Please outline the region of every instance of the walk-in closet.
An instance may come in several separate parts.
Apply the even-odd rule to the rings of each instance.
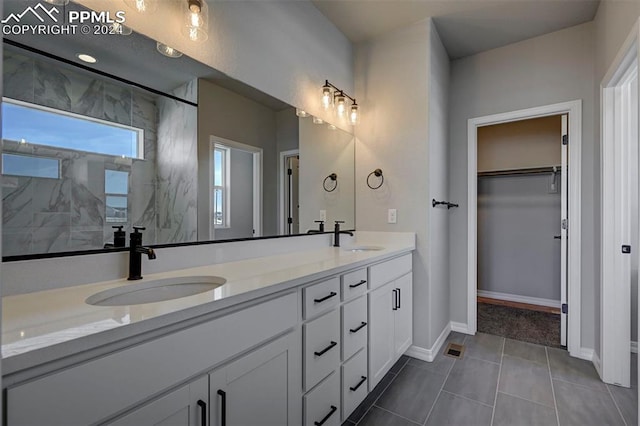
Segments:
[[[563,288],[567,282],[561,278],[566,272],[566,252],[562,248],[566,241],[567,232],[561,219],[566,216],[566,194],[562,187],[567,171],[566,157],[567,146],[563,144],[563,124],[566,129],[566,116],[557,115],[492,125],[478,128],[477,224],[478,228],[478,331],[545,345],[558,347],[564,344],[561,331]],[[565,167],[563,172],[563,150]]]

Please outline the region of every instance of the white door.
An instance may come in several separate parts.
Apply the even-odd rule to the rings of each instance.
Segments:
[[[568,241],[567,242],[568,231],[568,172],[567,168],[568,164],[568,114],[562,115],[561,136],[561,281],[561,346],[567,346],[567,322],[568,318],[567,299],[567,253]]]
[[[392,365],[394,358],[394,309],[396,301],[395,294],[395,282],[391,282],[373,291],[369,295],[369,379],[368,383],[370,392],[383,377]]]
[[[396,308],[394,312],[394,346],[395,358],[399,357],[408,349],[412,342],[412,273],[409,273],[398,279],[393,283],[396,294],[395,296],[397,300]]]

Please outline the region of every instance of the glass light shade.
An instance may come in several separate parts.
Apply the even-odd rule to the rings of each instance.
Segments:
[[[45,2],[53,5],[62,6],[66,6],[69,2],[69,0],[44,0]]]
[[[323,86],[322,91],[322,106],[325,110],[330,108],[332,104],[332,98],[331,87],[327,86]]]
[[[332,124],[328,124],[328,128],[331,130],[336,130],[337,128],[336,126]]]
[[[340,94],[337,94],[334,101],[335,103],[336,111],[339,117],[343,117],[346,111],[346,99],[344,95]]]
[[[349,120],[352,125],[354,125],[358,124],[359,120],[359,108],[358,106],[355,102],[351,107],[349,116]]]
[[[119,23],[115,22],[114,22],[110,24],[109,23],[110,30],[111,28],[114,33],[121,35],[131,35],[133,30],[129,27]]]
[[[209,15],[208,6],[205,0],[187,0],[187,4],[184,10],[182,33],[192,41],[199,42],[207,40],[208,36],[208,21]]]
[[[165,56],[172,58],[178,58],[184,55],[179,51],[169,46],[159,42],[157,42],[157,48],[158,52],[159,52]]]
[[[323,124],[324,122],[323,120],[317,117],[313,117],[313,123],[316,124]]]
[[[158,0],[125,0],[125,4],[136,11],[140,13],[152,13],[156,11],[158,6]]]
[[[309,115],[306,111],[296,108],[296,114],[298,117],[305,118],[309,116]]]

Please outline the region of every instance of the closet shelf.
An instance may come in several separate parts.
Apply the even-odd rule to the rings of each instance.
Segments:
[[[503,176],[520,175],[540,174],[557,173],[561,171],[561,165],[551,165],[553,166],[537,167],[523,168],[480,171],[477,174],[478,177]]]

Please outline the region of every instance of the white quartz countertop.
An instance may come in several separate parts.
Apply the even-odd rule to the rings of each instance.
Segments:
[[[415,234],[404,234],[403,238],[381,238],[356,239],[350,246],[374,245],[383,247],[382,251],[348,251],[349,245],[339,248],[331,247],[204,266],[146,275],[139,281],[116,280],[6,297],[2,297],[2,341],[3,373],[30,367],[72,353],[89,349],[99,341],[101,345],[127,337],[130,331],[147,331],[166,326],[176,321],[192,318],[280,291],[413,250],[415,246]],[[116,287],[133,286],[156,279],[190,276],[218,276],[226,279],[226,283],[216,289],[195,295],[167,301],[127,306],[95,306],[84,303],[88,297],[98,292]],[[20,357],[29,358],[24,362],[17,362]],[[94,344],[85,339],[94,337]],[[140,328],[135,328],[135,324],[145,324]]]

